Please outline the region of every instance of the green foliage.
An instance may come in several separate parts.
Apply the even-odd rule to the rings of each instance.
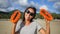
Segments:
[[[39,13],[37,13],[35,19],[39,18],[42,19],[43,19],[43,15],[42,17]]]
[[[53,18],[56,19],[60,19],[60,14],[52,13]]]
[[[14,11],[9,12],[7,13],[3,13],[1,10],[0,12],[0,19],[10,19],[10,17],[13,13]],[[54,19],[60,19],[60,14],[52,13],[51,13]],[[45,18],[42,16],[38,13],[37,12],[35,19],[39,18],[41,19]],[[23,18],[23,14],[25,13],[21,12],[21,20]]]

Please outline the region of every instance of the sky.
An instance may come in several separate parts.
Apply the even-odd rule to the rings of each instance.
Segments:
[[[21,10],[19,11],[24,12],[26,8],[32,6],[36,8],[37,9],[37,13],[39,13],[40,9],[43,8],[47,10],[51,13],[55,13],[60,14],[60,0],[0,0],[0,11],[7,12],[9,12],[16,9]]]

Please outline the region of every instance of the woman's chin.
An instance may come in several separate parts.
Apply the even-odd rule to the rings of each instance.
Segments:
[[[30,21],[30,19],[27,19],[27,21]]]

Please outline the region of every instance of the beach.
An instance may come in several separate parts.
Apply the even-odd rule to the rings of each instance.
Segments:
[[[9,20],[11,19],[0,19],[0,34],[11,34],[12,29],[12,25],[13,25],[11,21]],[[60,34],[60,20],[56,19],[51,21],[50,22],[50,34]],[[46,28],[45,20],[43,19],[34,19],[34,21],[38,21],[37,22],[41,24],[39,25],[43,25],[42,26],[45,30]],[[39,31],[38,34],[40,34]]]

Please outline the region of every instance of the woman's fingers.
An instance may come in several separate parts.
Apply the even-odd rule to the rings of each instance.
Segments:
[[[50,23],[50,21],[46,19],[45,18],[46,23]]]

